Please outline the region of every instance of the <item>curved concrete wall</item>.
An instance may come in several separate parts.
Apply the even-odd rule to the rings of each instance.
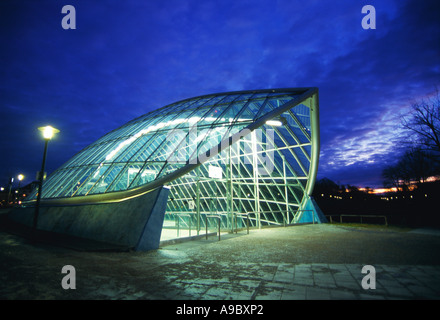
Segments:
[[[111,244],[121,245],[141,251],[155,249],[159,247],[160,238],[169,190],[165,187],[160,187],[152,191],[137,197],[119,202],[78,205],[72,206],[40,206],[37,229],[76,236],[82,238],[100,241]],[[33,225],[35,207],[24,207],[15,209],[7,215],[12,220],[29,226]]]

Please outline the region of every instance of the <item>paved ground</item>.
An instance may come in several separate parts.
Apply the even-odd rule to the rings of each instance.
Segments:
[[[339,225],[321,224],[257,230],[251,230],[250,234],[243,233],[223,236],[221,242],[214,237],[163,246],[158,250],[147,252],[82,252],[54,246],[30,243],[28,240],[0,231],[0,299],[121,299],[196,300],[270,300],[347,299],[352,300],[375,299],[440,299],[440,236],[438,232],[413,231],[389,228],[356,228]],[[73,274],[60,272],[65,264],[75,267],[76,289],[63,289],[61,285],[64,276]],[[364,277],[373,273],[363,274],[362,267],[369,264],[375,268],[376,289],[363,289],[361,284]]]

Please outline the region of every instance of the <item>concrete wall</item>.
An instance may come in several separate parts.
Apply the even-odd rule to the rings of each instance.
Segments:
[[[37,229],[76,236],[108,243],[126,246],[141,251],[155,249],[159,247],[160,238],[169,190],[168,188],[160,187],[146,194],[122,202],[68,206],[44,206],[40,206]],[[35,207],[17,208],[8,214],[10,219],[29,226],[33,225]]]

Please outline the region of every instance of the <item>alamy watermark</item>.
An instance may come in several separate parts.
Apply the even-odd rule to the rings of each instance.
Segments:
[[[76,272],[75,268],[71,265],[64,265],[61,271],[62,274],[68,274],[62,278],[61,284],[62,288],[66,290],[71,289],[76,289]]]
[[[62,19],[61,24],[62,28],[66,30],[71,29],[76,29],[76,10],[74,6],[72,5],[65,5],[64,7],[63,5],[61,12],[62,14],[66,14]]]
[[[365,30],[372,29],[376,29],[376,11],[374,6],[370,5],[364,5],[361,11],[363,15],[364,13],[365,15],[362,19],[361,24],[363,29]]]
[[[376,289],[376,271],[374,266],[369,265],[365,265],[362,269],[362,274],[366,274],[363,278],[361,284],[363,289],[366,290],[372,289]]]

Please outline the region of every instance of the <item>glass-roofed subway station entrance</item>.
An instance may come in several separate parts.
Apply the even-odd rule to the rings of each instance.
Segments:
[[[163,222],[162,240],[172,238],[204,233],[208,224],[209,230],[217,228],[219,221],[221,230],[230,231],[247,226],[256,227],[271,225],[284,225],[321,220],[310,197],[316,177],[319,154],[319,113],[317,88],[290,88],[232,92],[206,95],[180,101],[145,114],[110,132],[75,155],[45,181],[42,194],[42,204],[47,208],[101,204],[109,206],[116,203],[120,206],[140,196],[152,197],[156,212],[162,211],[161,228]],[[156,206],[159,202],[152,191],[166,188],[167,195],[163,201],[163,210]],[[37,190],[27,198],[24,207],[31,207],[35,201]],[[111,218],[109,213],[101,224]],[[134,213],[132,208],[126,219]]]
[[[172,172],[180,165],[187,163],[201,164],[191,171],[169,182],[171,189],[166,211],[162,238],[181,236],[188,236],[205,232],[207,226],[215,230],[219,221],[222,230],[230,231],[247,226],[256,227],[267,225],[284,225],[301,222],[319,221],[320,217],[309,203],[315,177],[319,153],[319,127],[317,90],[292,89],[291,90],[269,90],[262,92],[245,92],[234,95],[219,95],[212,108],[196,108],[200,112],[195,112],[185,119],[186,125],[180,127],[174,134],[178,143],[172,147],[173,151],[169,158],[170,162],[175,161],[178,165],[169,167]],[[202,114],[207,119],[214,118],[208,123],[200,123],[197,117]]]
[[[194,163],[203,163],[191,171],[168,183],[171,189],[166,212],[162,237],[188,236],[206,232],[206,225],[215,231],[220,217],[221,230],[233,231],[237,228],[252,227],[260,227],[266,225],[285,225],[299,222],[305,210],[305,203],[308,199],[316,173],[317,157],[313,152],[317,152],[319,145],[318,127],[316,122],[318,109],[316,94],[298,103],[288,103],[294,101],[295,95],[267,93],[265,94],[247,94],[225,101],[227,105],[218,104],[210,113],[221,113],[212,123],[201,125],[189,117],[187,126],[181,127],[177,134],[179,143],[169,159],[181,165],[192,159]],[[260,119],[259,125],[253,130],[246,128]],[[277,116],[264,117],[278,109]],[[200,159],[189,158],[196,153]],[[206,142],[201,146],[197,145],[200,140]],[[176,166],[170,166],[170,170],[175,170]]]

